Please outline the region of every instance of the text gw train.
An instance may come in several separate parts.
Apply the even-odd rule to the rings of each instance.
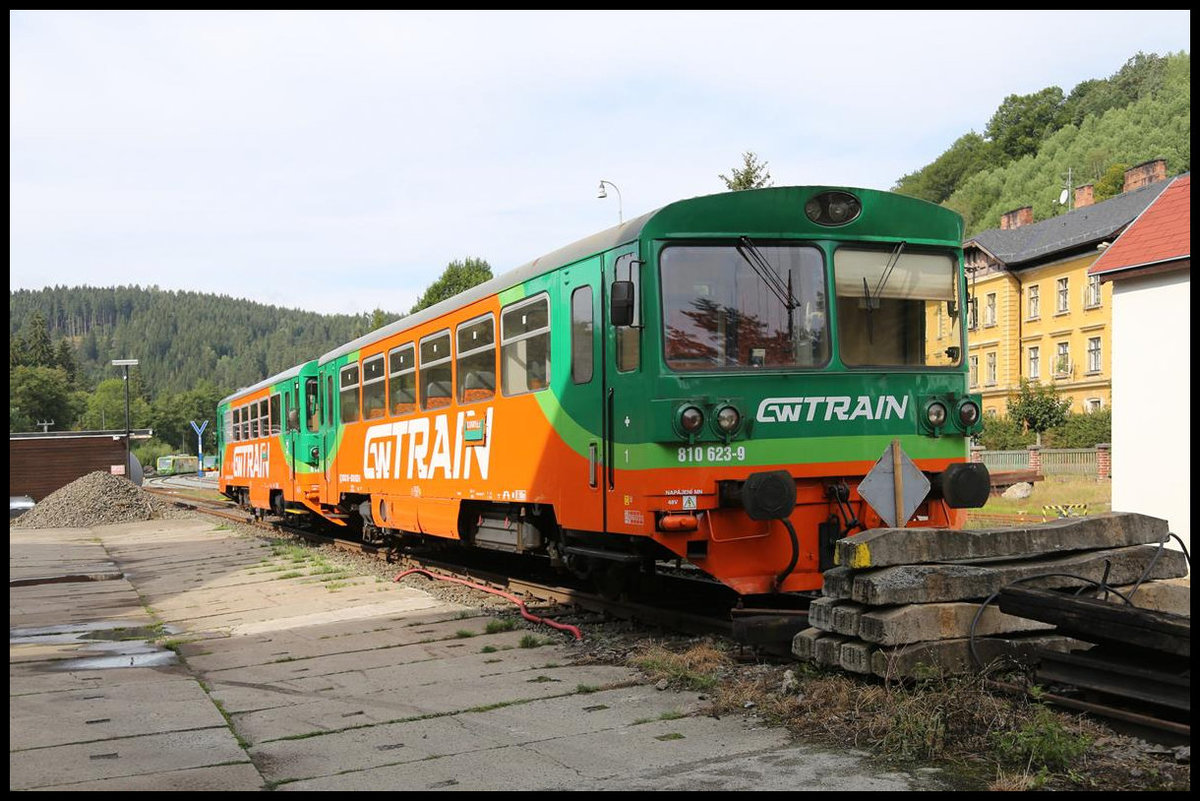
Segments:
[[[859,486],[894,444],[929,483],[906,524],[962,528],[966,508],[983,505],[989,489],[986,469],[967,460],[969,439],[981,426],[979,397],[967,393],[961,217],[945,208],[898,194],[846,187],[798,186],[739,191],[678,201],[542,256],[474,288],[231,395],[219,403],[220,490],[258,513],[298,514],[348,527],[370,541],[412,535],[457,541],[469,546],[543,555],[559,566],[602,579],[668,562],[688,563],[742,594],[818,590],[837,539],[884,523]]]

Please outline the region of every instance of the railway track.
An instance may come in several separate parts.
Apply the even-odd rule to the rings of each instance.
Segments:
[[[143,488],[179,507],[257,528],[281,536],[298,538],[306,542],[379,559],[395,566],[398,573],[414,570],[423,571],[435,578],[455,579],[525,599],[526,603],[547,604],[658,628],[668,631],[695,635],[712,634],[731,638],[746,627],[746,615],[740,615],[735,608],[736,599],[724,588],[714,583],[670,576],[661,577],[667,586],[660,597],[637,601],[626,598],[607,598],[579,583],[556,583],[530,576],[527,568],[519,573],[520,563],[504,554],[488,553],[486,557],[503,561],[507,569],[504,573],[476,563],[475,555],[462,551],[462,559],[409,552],[397,552],[388,547],[292,526],[273,518],[258,518],[230,502],[223,503],[182,496],[177,490],[162,485]],[[762,635],[745,641],[746,645],[767,648],[771,645]],[[791,646],[789,633],[786,638],[785,648]]]
[[[756,657],[763,653],[790,656],[791,639],[798,630],[807,627],[807,610],[756,605],[729,595],[722,602],[714,598],[702,599],[701,594],[715,589],[686,578],[663,576],[667,595],[673,595],[678,603],[667,605],[661,598],[647,602],[607,598],[580,585],[547,582],[478,565],[412,553],[389,553],[389,548],[290,526],[279,520],[256,518],[230,502],[221,503],[182,497],[177,490],[164,487],[146,487],[151,492],[180,507],[251,526],[280,535],[379,559],[395,566],[397,573],[418,570],[430,575],[478,585],[537,604],[541,612],[561,618],[569,616],[579,621],[581,612],[595,620],[615,618],[675,633],[723,636],[751,649]],[[1102,703],[1086,703],[1060,695],[1045,698],[1051,703],[1117,721],[1173,739],[1190,740],[1190,727],[1173,721]],[[1011,694],[1024,694],[1016,685],[993,681],[994,689]],[[679,599],[695,598],[694,606],[707,607],[701,612],[680,608]],[[488,558],[508,556],[489,552]]]

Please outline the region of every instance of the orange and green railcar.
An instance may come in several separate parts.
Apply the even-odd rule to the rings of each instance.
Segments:
[[[842,187],[782,187],[719,194],[679,201],[548,254],[221,401],[221,489],[258,510],[321,516],[373,539],[412,534],[456,540],[470,546],[536,554],[580,573],[607,576],[679,559],[744,594],[817,590],[832,559],[834,539],[885,523],[961,527],[967,507],[983,505],[989,487],[986,469],[967,460],[969,439],[981,426],[979,398],[967,393],[961,218],[947,209],[898,194]],[[929,482],[917,496],[880,504],[864,487],[870,470],[893,459]]]

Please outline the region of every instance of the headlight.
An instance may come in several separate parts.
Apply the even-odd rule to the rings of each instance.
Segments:
[[[958,411],[959,419],[964,427],[969,427],[975,424],[979,420],[980,412],[978,405],[972,401],[965,401],[959,406]]]
[[[720,408],[716,414],[716,422],[719,429],[726,434],[730,434],[737,430],[740,423],[740,413],[732,406],[727,405]]]
[[[858,217],[862,210],[861,202],[855,197],[845,192],[835,191],[830,191],[819,194],[805,203],[805,214],[813,222],[819,225],[831,226],[840,225],[850,222]]]
[[[934,402],[929,405],[926,410],[928,422],[935,428],[943,425],[946,419],[946,406],[939,402]]]
[[[683,430],[689,434],[693,434],[699,431],[703,424],[704,417],[702,411],[698,408],[694,406],[688,406],[683,409],[680,414],[680,425]]]

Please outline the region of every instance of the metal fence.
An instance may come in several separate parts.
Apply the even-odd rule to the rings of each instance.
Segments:
[[[1083,449],[1046,449],[1041,452],[1042,475],[1079,475],[1096,476],[1098,470],[1096,449],[1091,448]]]
[[[1003,472],[1025,470],[1030,468],[1029,450],[995,451],[986,450],[981,452],[982,460],[989,472]]]
[[[1096,476],[1098,472],[1097,451],[1094,447],[1079,449],[1044,449],[1040,451],[1040,475],[1075,475]],[[978,453],[990,472],[1001,472],[1030,470],[1030,450],[998,451],[985,450]]]

